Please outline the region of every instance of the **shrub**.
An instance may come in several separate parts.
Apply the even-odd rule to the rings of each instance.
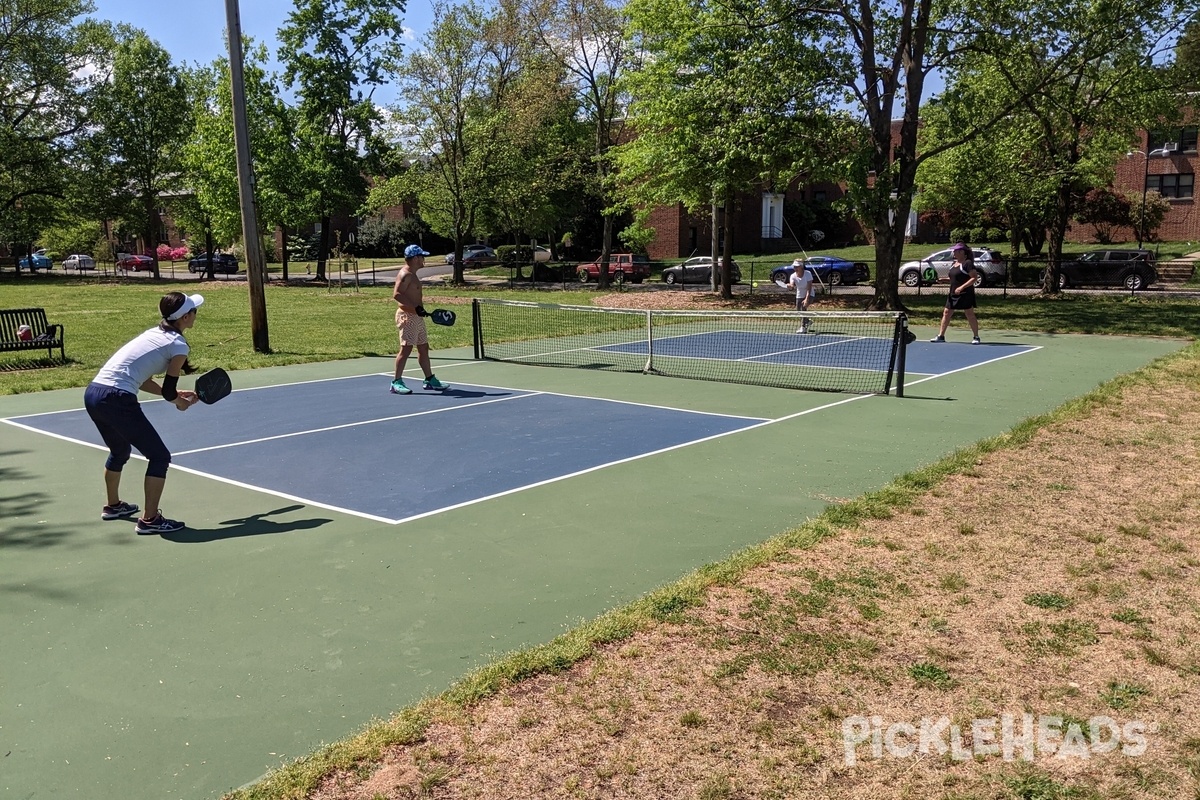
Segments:
[[[986,237],[986,229],[982,227],[976,227],[970,229],[968,241],[974,243],[989,241]]]
[[[954,241],[970,242],[972,239],[970,230],[966,228],[957,227],[950,230],[950,238]]]
[[[167,261],[180,261],[187,260],[188,256],[188,248],[184,246],[172,248],[169,244],[163,243],[157,246],[154,254],[158,261],[162,262]]]
[[[990,227],[985,230],[985,237],[984,241],[991,243],[1001,243],[1005,241],[1005,233],[1002,229],[995,227]]]

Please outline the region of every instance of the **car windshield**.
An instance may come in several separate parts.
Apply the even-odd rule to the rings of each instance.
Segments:
[[[1103,252],[1090,252],[1082,255],[1078,260],[1085,262],[1101,261],[1103,257]]]
[[[634,255],[632,260],[634,264],[635,263],[645,264],[649,263],[649,257],[642,255]]]

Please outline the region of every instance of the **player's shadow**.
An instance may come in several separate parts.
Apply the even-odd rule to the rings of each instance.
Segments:
[[[513,392],[508,391],[490,392],[478,390],[471,390],[452,387],[439,393],[444,396],[463,398],[474,398],[495,396],[497,397],[513,395]]]
[[[333,521],[327,518],[311,518],[278,522],[266,518],[274,515],[292,512],[305,507],[297,504],[242,518],[224,520],[217,524],[230,527],[207,529],[186,528],[176,532],[161,535],[162,539],[173,542],[190,544],[201,543],[252,536],[285,533],[313,529]]]

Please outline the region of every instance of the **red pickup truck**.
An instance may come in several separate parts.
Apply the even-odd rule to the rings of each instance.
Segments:
[[[610,254],[608,268],[610,279],[617,283],[623,283],[627,280],[633,283],[642,283],[651,273],[649,258],[645,255],[616,253]],[[593,262],[579,265],[577,272],[577,277],[581,283],[598,280],[600,273],[600,261]]]

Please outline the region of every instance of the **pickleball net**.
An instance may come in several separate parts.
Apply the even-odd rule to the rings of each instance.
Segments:
[[[903,394],[905,350],[909,339],[905,314],[894,312],[742,312],[615,309],[477,298],[472,302],[475,358],[532,365],[657,374],[665,376],[787,388],[865,394]],[[797,332],[809,321],[806,334]]]

